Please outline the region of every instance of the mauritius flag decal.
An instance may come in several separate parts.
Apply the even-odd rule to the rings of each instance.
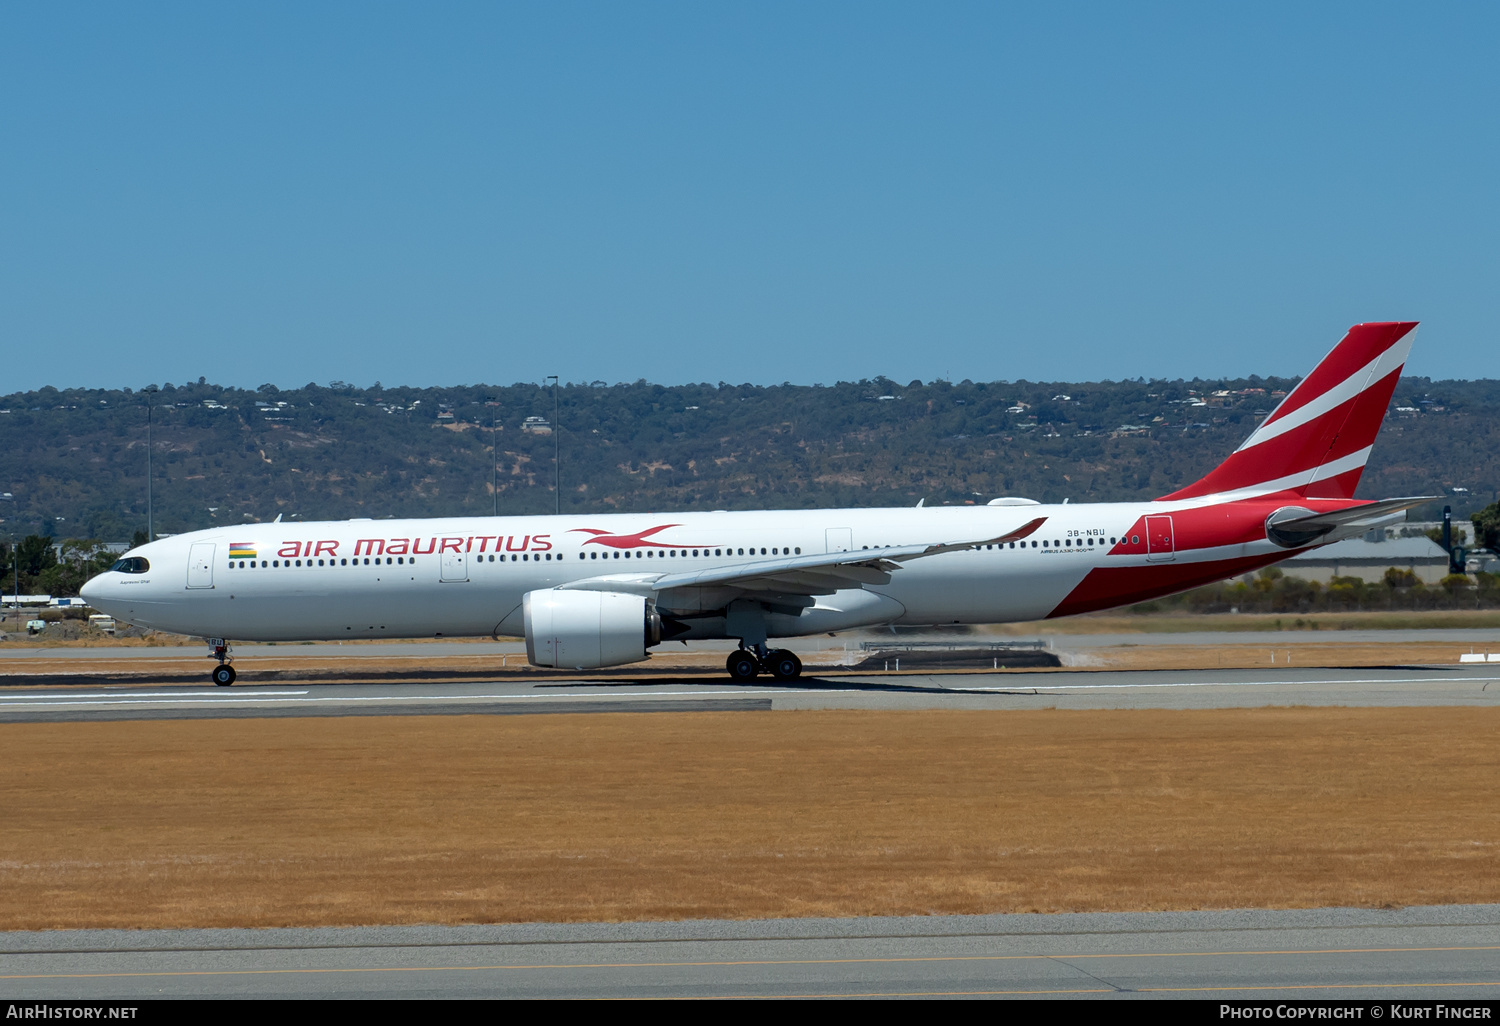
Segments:
[[[257,554],[255,543],[230,543],[229,559],[251,559],[256,558]]]

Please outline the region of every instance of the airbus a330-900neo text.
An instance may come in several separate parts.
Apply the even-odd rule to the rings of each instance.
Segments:
[[[233,683],[226,639],[268,641],[522,635],[531,664],[587,670],[644,660],[654,645],[676,639],[734,639],[740,643],[726,665],[736,679],[798,677],[801,662],[772,640],[879,625],[984,624],[1058,617],[1133,603],[1238,575],[1391,521],[1427,498],[1353,499],[1409,349],[1414,322],[1357,324],[1222,464],[1200,480],[1153,501],[1049,505],[1005,497],[983,506],[456,518],[259,524],[170,536],[132,550],[82,589],[87,603],[130,624],[209,639],[216,684]]]

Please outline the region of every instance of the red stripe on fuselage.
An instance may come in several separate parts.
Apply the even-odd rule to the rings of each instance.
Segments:
[[[1046,618],[1052,618],[1100,610],[1161,597],[1255,570],[1295,555],[1296,549],[1255,556],[1193,562],[1171,562],[1125,567],[1101,567],[1092,569],[1084,579]]]

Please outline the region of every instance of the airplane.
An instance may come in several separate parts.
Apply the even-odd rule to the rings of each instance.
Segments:
[[[989,624],[1060,617],[1136,603],[1257,570],[1293,555],[1386,524],[1432,496],[1357,501],[1353,496],[1409,351],[1415,321],[1356,324],[1226,460],[1200,480],[1152,501],[1046,505],[1025,498],[1000,497],[983,506],[481,517],[256,524],[191,532],[135,547],[81,589],[86,603],[127,623],[208,640],[215,685],[235,681],[230,642],[521,635],[533,666],[585,670],[639,662],[668,640],[723,639],[739,643],[725,663],[732,679],[793,681],[803,669],[795,653],[771,646],[778,639],[886,625]]]

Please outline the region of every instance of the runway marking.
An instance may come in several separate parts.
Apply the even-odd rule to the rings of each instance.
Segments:
[[[221,691],[179,692],[167,692],[156,691],[144,693],[121,692],[91,693],[65,693],[71,699],[169,698],[202,698],[209,697],[224,698],[235,697]],[[0,697],[0,705],[28,699],[38,699],[54,696],[54,691],[29,694],[11,695]],[[254,692],[256,696],[272,695],[277,696],[309,695],[309,691],[305,690],[267,691]]]
[[[545,702],[598,700],[624,697],[661,698],[714,696],[771,697],[780,692],[757,690],[718,690],[712,691],[654,692],[592,692],[584,694],[510,695],[481,694],[471,695],[418,695],[322,696],[295,698],[219,695],[195,700],[168,695],[132,700],[53,701],[21,701],[0,699],[0,709],[63,707],[103,707],[121,705],[150,706],[194,706],[315,703],[320,702],[346,703],[419,702],[481,700],[511,702],[541,701]],[[835,689],[817,694],[854,692],[859,689]],[[271,694],[307,695],[307,692],[279,692]]]
[[[1457,677],[1410,678],[1406,677],[1359,679],[1268,681],[1210,681],[1112,684],[1029,685],[1015,684],[1001,687],[973,686],[962,689],[970,691],[1007,691],[1028,690],[1041,691],[1146,688],[1219,687],[1251,687],[1258,686],[1364,684],[1404,684],[1438,682],[1451,683],[1493,682],[1500,681],[1500,677],[1486,677],[1465,676]]]
[[[255,975],[508,971],[662,968],[718,968],[768,966],[790,966],[966,962],[1055,961],[1065,965],[1067,960],[1094,959],[1153,959],[1403,953],[1475,952],[1500,950],[1500,945],[1474,946],[1408,947],[1380,948],[1111,953],[921,956],[811,959],[720,960],[688,961],[485,965],[467,966],[420,966],[193,970],[153,972],[127,972],[0,975],[0,980]],[[1479,986],[1500,984],[1470,983],[1466,984],[1404,984],[1408,986]],[[1186,989],[1277,989],[1273,988],[1242,987],[1238,988],[1182,988]],[[1308,988],[1315,985],[1288,985]]]

